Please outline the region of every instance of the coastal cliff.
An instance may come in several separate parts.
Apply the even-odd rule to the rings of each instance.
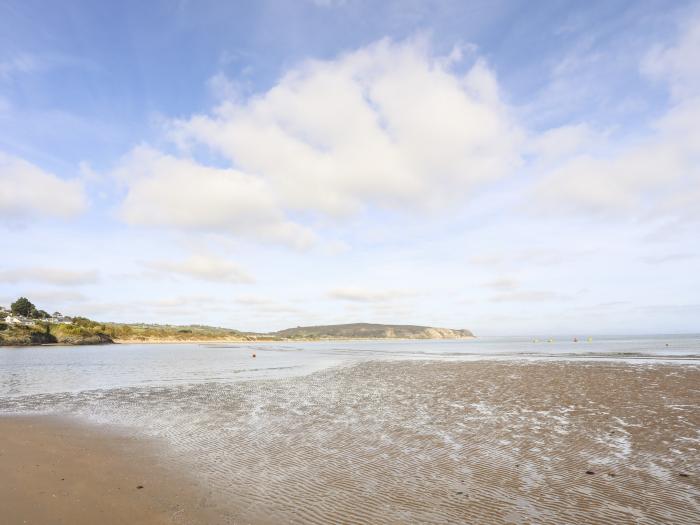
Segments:
[[[299,327],[286,329],[270,334],[284,339],[457,339],[475,337],[471,331],[463,329],[452,329],[413,325],[376,324],[370,323],[352,323],[345,324]]]

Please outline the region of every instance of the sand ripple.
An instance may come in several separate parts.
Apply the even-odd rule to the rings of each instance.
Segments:
[[[282,380],[113,390],[31,396],[0,400],[1,411],[45,411],[78,414],[104,422],[130,425],[172,443],[172,453],[205,478],[214,502],[229,521],[257,523],[668,523],[700,523],[700,367],[691,366],[613,364],[486,362],[470,363],[420,362],[370,362]]]

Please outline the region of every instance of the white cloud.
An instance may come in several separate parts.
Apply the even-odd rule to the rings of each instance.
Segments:
[[[674,96],[680,98],[697,97],[700,86],[700,69],[697,65],[698,57],[700,50],[700,11],[695,15],[685,20],[682,27],[681,36],[675,45],[667,46],[660,45],[653,48],[649,53],[642,64],[642,72],[670,86]]]
[[[519,287],[519,284],[516,280],[508,278],[500,278],[488,282],[483,284],[483,286],[489,288],[497,290],[513,290]]]
[[[84,211],[87,206],[87,200],[83,186],[78,180],[64,180],[20,158],[0,152],[0,217],[19,218],[27,218],[36,216],[70,218]]]
[[[147,147],[136,147],[122,162],[113,174],[125,183],[128,191],[120,209],[120,215],[128,224],[172,227],[195,231],[233,233],[269,241],[281,242],[297,248],[305,248],[314,242],[314,235],[308,229],[286,218],[264,180],[247,175],[237,170],[206,167],[187,159],[180,159],[160,153]]]
[[[550,129],[538,135],[534,136],[529,148],[537,157],[538,162],[543,163],[552,162],[569,156],[583,149],[589,147],[600,138],[587,124],[572,124]]]
[[[25,281],[46,283],[49,284],[70,286],[94,283],[98,281],[98,273],[94,270],[66,270],[48,267],[25,267],[23,268],[0,270],[0,282],[11,283],[25,282]]]
[[[347,0],[311,0],[312,3],[319,7],[326,8],[340,7],[346,4]]]
[[[496,302],[533,302],[556,301],[569,300],[570,296],[556,292],[546,291],[517,291],[500,294],[491,298],[491,301]]]
[[[644,256],[640,259],[649,264],[661,264],[665,263],[681,261],[696,258],[698,255],[691,253],[672,253],[668,254],[663,254]]]
[[[270,314],[305,314],[306,312],[300,308],[287,303],[265,297],[254,295],[243,295],[236,298],[236,302],[247,309],[253,310],[257,313]]]
[[[334,299],[353,302],[375,303],[395,300],[405,298],[416,294],[405,290],[385,290],[353,288],[340,288],[334,289],[328,292],[328,297]]]
[[[42,62],[34,55],[26,53],[21,53],[10,57],[4,60],[0,61],[0,80],[6,80],[17,74],[24,74],[36,71],[42,68]]]
[[[160,271],[163,271],[174,274],[198,279],[216,282],[241,283],[249,283],[253,282],[253,278],[243,269],[239,266],[225,259],[215,256],[199,255],[195,255],[187,259],[179,261],[152,261],[144,263],[147,267]]]
[[[700,51],[700,16],[688,22],[676,45],[655,48],[648,56],[643,65],[644,71],[663,81],[673,95],[672,104],[666,112],[652,124],[646,135],[613,151],[597,153],[582,148],[551,169],[535,189],[537,207],[544,210],[577,211],[610,214],[642,214],[673,216],[698,216],[698,204],[700,200],[700,74],[696,64]]]
[[[202,144],[229,159],[232,164],[262,183],[285,208],[341,216],[360,210],[368,205],[408,209],[435,208],[462,200],[477,185],[504,177],[520,164],[517,147],[521,136],[499,96],[496,78],[483,61],[478,61],[464,75],[452,69],[456,56],[448,59],[432,56],[428,45],[419,39],[400,43],[385,40],[329,61],[306,61],[283,76],[274,87],[243,102],[230,101],[221,105],[212,115],[197,115],[188,120],[174,122],[170,134],[178,144]]]

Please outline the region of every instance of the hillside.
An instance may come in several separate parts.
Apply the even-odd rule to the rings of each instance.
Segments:
[[[49,344],[82,345],[107,344],[114,342],[105,331],[106,326],[83,318],[75,318],[73,323],[57,325],[39,321],[29,325],[10,325],[0,322],[0,346],[27,346]]]
[[[384,339],[395,338],[418,339],[453,339],[473,337],[472,331],[461,329],[451,329],[412,325],[401,325],[358,323],[345,324],[318,326],[313,326],[290,328],[269,334],[286,339]]]
[[[296,327],[268,333],[243,332],[235,329],[196,325],[161,325],[157,324],[97,322],[83,317],[67,317],[58,312],[51,314],[39,309],[27,299],[22,297],[13,303],[9,309],[0,306],[0,346],[55,344],[64,344],[68,345],[122,343],[221,342],[308,340],[355,339],[453,339],[474,337],[470,330],[440,328],[412,325],[359,323],[317,326]]]
[[[233,329],[200,325],[170,325],[105,323],[106,332],[118,343],[131,343],[146,342],[150,343],[163,342],[231,342],[265,340],[275,339],[265,334],[260,334],[243,332]]]

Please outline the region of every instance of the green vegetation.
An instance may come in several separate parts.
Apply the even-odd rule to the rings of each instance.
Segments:
[[[57,343],[58,339],[44,327],[37,325],[31,326],[19,325],[17,326],[4,324],[6,328],[0,331],[0,345],[11,346],[16,346],[35,345]]]
[[[11,312],[15,315],[19,315],[27,317],[32,317],[32,313],[36,310],[35,306],[25,297],[21,297],[11,304]]]
[[[105,325],[80,317],[75,317],[70,323],[57,322],[45,310],[40,310],[25,297],[20,297],[10,307],[12,315],[20,319],[19,323],[11,323],[7,321],[8,316],[4,315],[3,320],[0,324],[0,345],[11,346],[50,344],[66,344],[70,345],[87,344],[98,344],[113,343],[112,338],[105,333]],[[60,316],[57,311],[56,317]]]
[[[260,334],[253,334],[231,329],[198,325],[188,325],[184,326],[170,325],[105,323],[105,332],[113,339],[118,342],[129,341],[134,342],[171,341],[175,342],[196,341],[241,341],[258,339]]]
[[[103,344],[117,342],[216,342],[353,339],[383,339],[394,338],[417,339],[449,339],[474,337],[470,331],[411,325],[393,325],[362,323],[299,327],[268,333],[244,332],[232,329],[199,325],[173,325],[102,323],[82,317],[75,317],[67,323],[57,311],[53,317],[42,310],[38,310],[28,299],[21,297],[10,306],[14,316],[21,316],[22,324],[8,322],[4,317],[0,319],[0,345],[77,344]]]
[[[0,345],[11,346],[46,344],[63,344],[72,345],[113,343],[112,339],[100,329],[101,324],[94,327],[81,326],[73,324],[51,324],[43,322],[38,322],[31,325],[10,325],[3,323],[5,328],[0,330]]]
[[[36,306],[25,297],[21,297],[11,304],[11,314],[36,319],[47,319],[52,316],[45,311],[37,309]]]

